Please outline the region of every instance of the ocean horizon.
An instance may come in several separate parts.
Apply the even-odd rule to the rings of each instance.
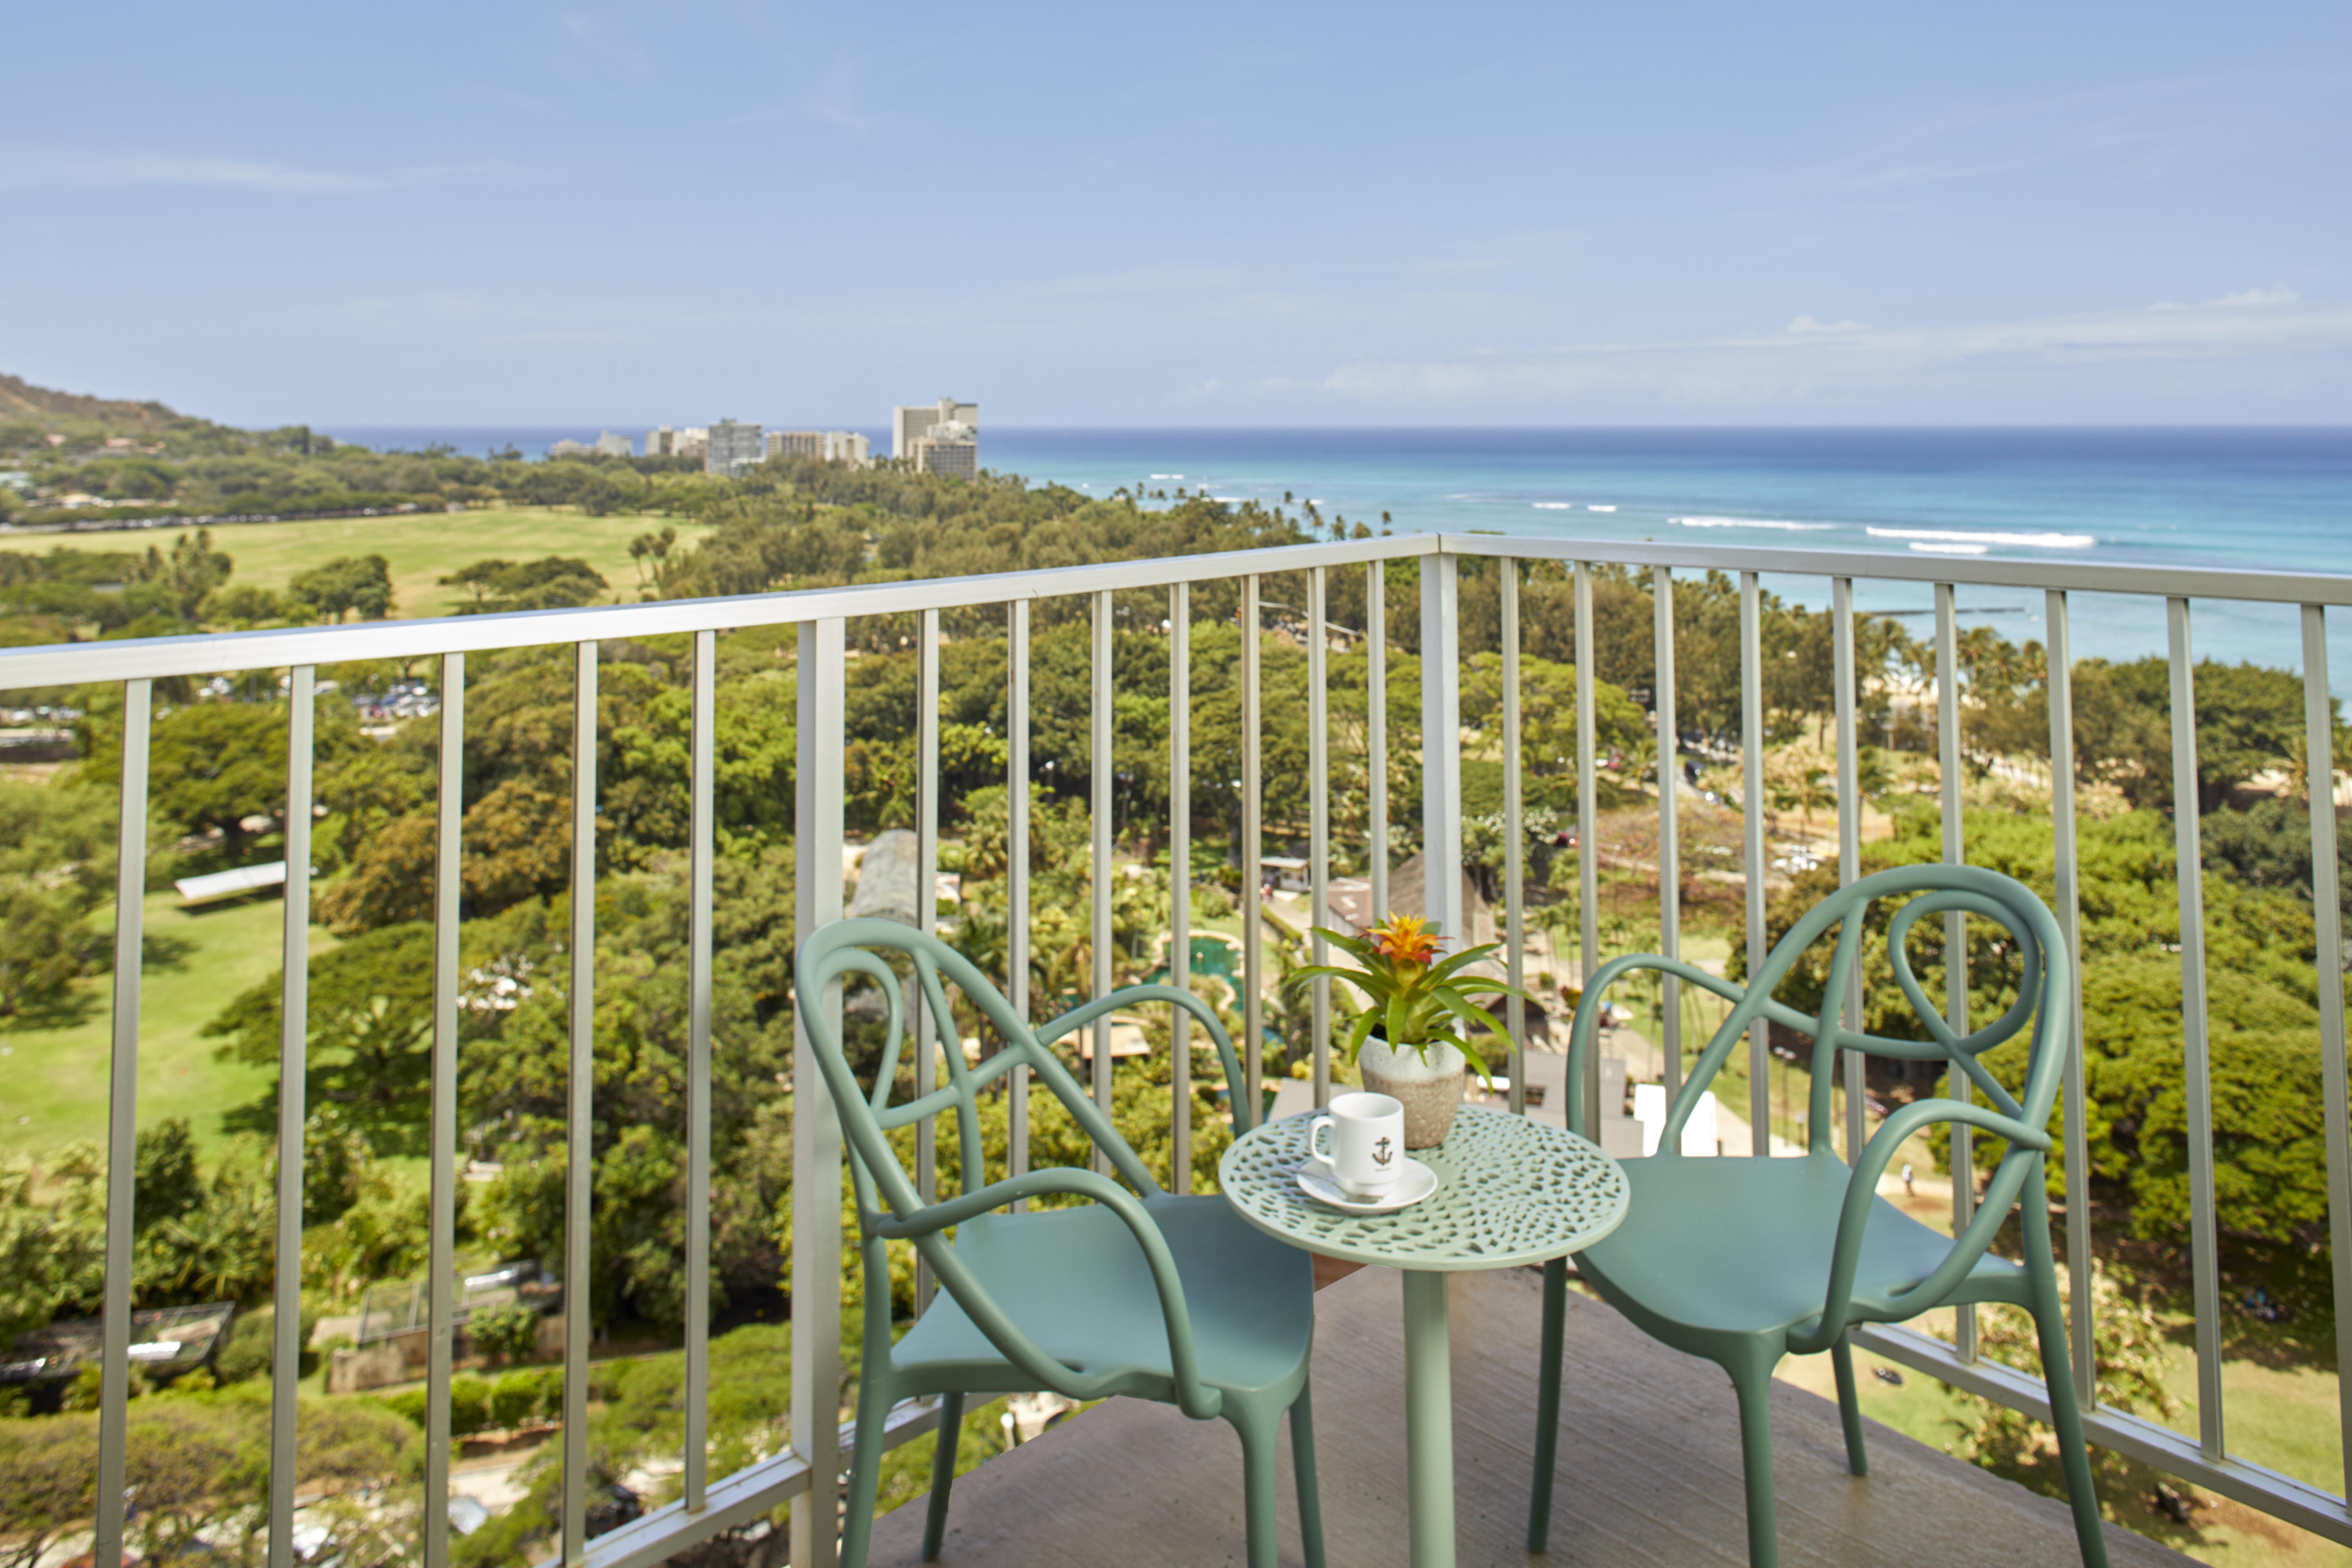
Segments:
[[[2352,426],[1910,427],[1021,427],[981,425],[983,466],[1102,496],[1122,488],[1262,503],[1379,529],[1773,546],[1951,558],[1958,576],[1978,557],[2338,574],[2352,570]],[[2191,643],[2198,657],[2299,668],[2301,634],[2295,609],[2211,600],[2195,604]],[[475,454],[511,447],[536,458],[559,437],[591,440],[604,428],[641,440],[647,425],[320,427],[376,450],[438,444]],[[2127,595],[2078,595],[2071,608],[2077,656],[2126,658],[2166,650],[2162,602]],[[1960,617],[2018,641],[2044,636],[2039,595],[1964,590]],[[1856,581],[1857,608],[1907,616],[1924,632],[1927,586]],[[1811,606],[1828,603],[1827,580],[1795,573],[1767,576],[1771,591]],[[2352,616],[2329,616],[2332,648],[2352,635]],[[881,452],[887,431],[865,429]]]

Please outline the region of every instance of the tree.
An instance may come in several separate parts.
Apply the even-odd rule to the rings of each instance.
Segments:
[[[2167,660],[2152,658],[2126,664],[2084,659],[2074,671],[2078,768],[2088,777],[2114,782],[2135,807],[2170,811],[2172,800],[2170,673]],[[2194,670],[2200,807],[2210,815],[2226,804],[2233,790],[2266,770],[2293,768],[2305,731],[2303,679],[2294,672],[2243,664],[2232,666],[2204,660]]]
[[[460,614],[570,607],[593,602],[609,588],[604,579],[583,559],[552,556],[520,563],[500,560],[479,561],[438,580],[442,584],[470,587],[476,596],[473,604],[461,607]]]
[[[89,971],[104,954],[103,938],[85,925],[81,914],[66,900],[36,885],[19,882],[0,887],[0,1018],[11,1018],[67,998],[72,982]]]
[[[248,817],[279,818],[286,805],[287,721],[285,706],[218,700],[170,709],[155,719],[151,734],[148,797],[151,812],[185,835],[216,831],[231,861],[242,862],[250,836],[244,825]],[[85,724],[83,780],[109,789],[120,783],[121,735],[115,725]]]
[[[330,616],[340,625],[348,614],[356,613],[361,620],[383,620],[390,613],[394,599],[387,559],[379,553],[363,556],[337,558],[295,576],[290,584],[290,592],[321,616]]]
[[[2087,1121],[2084,1158],[2099,1196],[2128,1206],[2136,1235],[2171,1245],[2189,1233],[2189,1148],[2176,878],[2170,825],[2158,813],[2141,810],[2078,826]],[[2210,1051],[2217,1215],[2231,1247],[2325,1247],[2325,1138],[2316,1042],[2319,1024],[2308,906],[2284,889],[2247,888],[2220,867],[2208,867],[2206,887]],[[2055,875],[2048,818],[2019,812],[1969,812],[1965,824],[1969,862],[2017,878],[2046,901],[2055,900]],[[1886,964],[1885,905],[1873,911],[1862,947],[1865,1027],[1894,1037],[1927,1038]],[[2014,952],[1990,921],[1969,921],[1969,1016],[1994,1018],[2014,1000],[2019,968]],[[1864,846],[1864,871],[1940,859],[1940,827],[1932,813],[1900,818],[1898,837]],[[1803,872],[1769,906],[1768,936],[1774,942],[1837,884],[1833,868]],[[1776,994],[1803,1013],[1820,1008],[1831,947],[1824,942],[1801,957]],[[1931,999],[1941,995],[1942,922],[1922,920],[1910,934],[1912,964]],[[2021,1037],[1984,1054],[1984,1065],[2013,1090],[2021,1084],[2030,1040]],[[2064,1162],[2076,1156],[2054,1111],[2049,1185],[2063,1202]],[[1745,952],[1734,947],[1729,973],[1745,978]],[[1948,1133],[1939,1123],[1930,1141],[1941,1152]]]
[[[378,1153],[422,1153],[426,1086],[429,1074],[434,969],[432,927],[415,921],[367,931],[310,961],[305,1104],[336,1106]],[[215,1057],[267,1067],[279,1058],[281,977],[276,973],[236,997],[201,1033],[225,1041]],[[277,1093],[275,1088],[237,1115],[239,1123],[259,1132],[275,1127]]]
[[[171,607],[182,620],[194,620],[206,599],[227,582],[233,571],[233,560],[226,552],[212,550],[210,530],[200,529],[192,536],[185,533],[176,536],[172,552],[158,575],[166,588]]]

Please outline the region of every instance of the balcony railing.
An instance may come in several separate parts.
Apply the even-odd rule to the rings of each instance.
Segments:
[[[837,1426],[842,1158],[838,1123],[799,1034],[794,1077],[792,1447],[785,1454],[719,1478],[708,1459],[715,639],[723,629],[798,627],[796,930],[806,932],[843,914],[845,624],[853,616],[919,618],[920,781],[918,889],[933,886],[939,844],[941,612],[1003,605],[1008,623],[1011,795],[1007,992],[1028,1006],[1030,609],[1039,599],[1091,599],[1093,756],[1113,752],[1113,595],[1166,594],[1170,641],[1170,953],[1190,953],[1191,751],[1187,596],[1194,584],[1238,579],[1242,625],[1260,626],[1260,585],[1268,575],[1304,574],[1308,710],[1309,861],[1313,908],[1325,909],[1331,866],[1326,597],[1335,572],[1367,574],[1368,785],[1370,845],[1390,839],[1383,571],[1397,560],[1418,563],[1426,911],[1450,933],[1463,931],[1461,665],[1456,587],[1465,557],[1562,563],[1574,574],[1577,779],[1595,778],[1596,567],[1649,573],[1654,605],[1656,731],[1666,752],[1656,805],[1663,951],[1678,946],[1674,610],[1676,572],[1738,575],[1741,689],[1740,737],[1748,780],[1759,780],[1765,728],[1760,640],[1762,574],[1829,579],[1835,655],[1836,795],[1841,881],[1859,875],[1862,792],[1857,776],[1854,584],[1860,579],[1933,589],[1944,858],[1963,859],[1955,588],[1963,584],[2037,591],[2044,596],[2051,756],[2074,755],[2070,595],[2124,594],[2163,602],[2168,626],[2199,1429],[2194,1437],[2095,1403],[2090,1292],[2077,1289],[2072,1317],[2072,1369],[2095,1442],[2347,1545],[2347,1499],[2234,1454],[2222,1403],[2221,1302],[2206,1002],[2190,616],[2193,599],[2256,601],[2300,610],[2308,756],[2334,755],[2325,609],[2352,605],[2352,578],[1444,534],[740,597],[0,651],[0,690],[119,681],[125,689],[115,940],[96,1561],[118,1561],[123,1534],[131,1248],[151,686],[158,679],[246,670],[289,670],[290,699],[278,1146],[300,1150],[304,1104],[312,717],[316,667],[362,659],[439,660],[425,1562],[449,1561],[449,1437],[458,1131],[457,1080],[460,787],[467,654],[526,646],[572,645],[576,655],[570,883],[577,895],[593,889],[596,850],[598,642],[689,635],[693,696],[684,1493],[678,1501],[592,1540],[586,1532],[588,1290],[564,1293],[562,1563],[639,1568],[793,1500],[791,1560],[796,1566],[832,1562],[836,1449],[850,1433]],[[269,1533],[271,1568],[293,1563],[302,1172],[299,1159],[279,1162]],[[586,1279],[589,1230],[596,901],[572,898],[565,1279]],[[1523,884],[1518,574],[1501,573],[1504,921],[1512,981],[1520,974],[1528,903]],[[2352,1301],[2352,1123],[2347,1122],[2343,997],[2319,985],[2328,1219],[2338,1301]],[[2007,1405],[2042,1415],[2038,1381],[1979,1357],[1968,1309],[1949,1343],[1904,1327],[1856,1331],[1872,1351]],[[1240,640],[1242,886],[1262,880],[1259,638]],[[1092,768],[1094,994],[1112,990],[1112,768]],[[2341,952],[2335,819],[2328,769],[2310,768],[2314,911],[2322,954]],[[2052,769],[2058,915],[2080,958],[2075,784],[2072,767]],[[1244,1084],[1255,1104],[1260,1095],[1263,982],[1268,973],[1258,921],[1244,919],[1239,1003],[1244,1015]],[[1748,789],[1744,845],[1746,947],[1752,963],[1765,951],[1767,858],[1764,814]],[[1176,1015],[1171,1107],[1175,1170],[1189,1169],[1193,1133],[1186,1026]],[[1597,855],[1579,856],[1580,952],[1601,952]],[[2085,1105],[2079,1018],[2063,1099],[2069,1150],[2084,1148]],[[1749,1042],[1751,1126],[1769,1129],[1768,1046],[1762,1025]],[[1313,1096],[1328,1099],[1329,998],[1319,982],[1314,1001]],[[1010,1086],[1011,1162],[1027,1168],[1025,1084]],[[1956,1132],[1952,1158],[1957,1226],[1973,1192],[1965,1130]],[[1660,1014],[1671,1093],[1682,1060],[1671,979]],[[2089,1224],[2069,1224],[2065,1246],[2075,1281],[2092,1278]],[[2070,1216],[2090,1214],[2085,1161],[2065,1166]],[[891,1436],[903,1441],[932,1428],[929,1407],[893,1414]],[[1597,791],[1577,791],[1579,843],[1595,844]],[[1864,1143],[1865,1095],[1845,1096],[1846,1148]],[[1092,1089],[1108,1108],[1111,1052],[1093,1053]],[[1388,902],[1385,854],[1370,857],[1371,906]],[[2336,1314],[2338,1360],[2352,1367],[2352,1311]],[[1597,1113],[1597,1061],[1589,1061],[1585,1102]],[[929,1140],[919,1145],[921,1187],[930,1196]],[[1522,1110],[1527,1074],[1513,1073],[1511,1108]],[[918,1071],[933,1060],[926,1011]]]

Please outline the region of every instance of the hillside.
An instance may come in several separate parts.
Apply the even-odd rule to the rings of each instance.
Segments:
[[[60,392],[33,385],[18,376],[0,374],[0,423],[49,424],[57,427],[97,425],[123,433],[155,432],[206,422],[181,416],[161,402],[137,402]]]

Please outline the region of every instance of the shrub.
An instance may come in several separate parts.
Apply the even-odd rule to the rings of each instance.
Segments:
[[[214,1375],[221,1385],[234,1384],[256,1376],[269,1377],[273,1369],[274,1309],[264,1308],[238,1314],[226,1342],[214,1359]],[[300,1311],[298,1346],[307,1347],[316,1321],[315,1314],[306,1307]],[[315,1359],[306,1348],[300,1357],[302,1373],[307,1373]]]
[[[541,1409],[547,1378],[538,1372],[518,1371],[506,1373],[490,1388],[489,1405],[491,1426],[513,1431],[536,1415]]]
[[[450,1386],[450,1429],[453,1436],[461,1436],[480,1431],[490,1424],[490,1384],[478,1376],[461,1375],[453,1378]]]
[[[467,1337],[477,1352],[502,1362],[512,1362],[528,1356],[536,1346],[540,1314],[519,1303],[508,1303],[478,1308],[471,1313],[467,1327]]]
[[[426,1416],[426,1392],[422,1389],[415,1389],[379,1397],[376,1402],[381,1407],[406,1420],[421,1429],[425,1426]]]

